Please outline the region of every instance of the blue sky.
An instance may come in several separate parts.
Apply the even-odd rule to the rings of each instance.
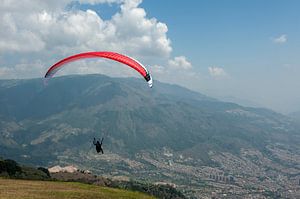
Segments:
[[[0,5],[0,79],[42,77],[46,69],[60,58],[83,51],[90,51],[109,50],[124,53],[136,58],[148,66],[155,80],[179,84],[208,95],[222,99],[240,103],[244,105],[254,105],[266,107],[284,113],[300,111],[300,95],[298,91],[300,84],[300,60],[299,56],[300,48],[300,1],[294,0],[253,0],[249,1],[241,0],[187,0],[183,1],[175,0],[77,0],[54,0],[50,1],[30,0],[17,1],[12,0]],[[137,76],[133,73],[110,62],[93,60],[76,63],[61,71],[58,75],[64,75],[78,73],[99,73],[114,76]]]
[[[264,1],[257,0],[249,1],[238,1],[234,0],[224,1],[179,1],[165,0],[157,6],[157,1],[145,0],[141,5],[146,9],[149,16],[154,16],[167,24],[169,29],[168,34],[171,39],[174,50],[173,54],[185,54],[189,59],[195,68],[203,73],[207,73],[207,66],[218,66],[223,68],[230,76],[230,78],[220,82],[216,81],[204,82],[215,86],[207,86],[205,90],[210,94],[223,96],[230,95],[240,98],[248,99],[260,104],[283,112],[293,110],[287,104],[291,103],[292,106],[299,109],[299,98],[297,92],[299,85],[299,72],[300,62],[299,58],[300,46],[300,1],[284,1],[280,0]],[[283,35],[286,35],[286,42],[279,43],[275,43],[274,39],[278,38]],[[227,88],[229,92],[222,90]]]
[[[300,16],[299,10],[300,6],[300,1],[235,1],[231,0],[227,1],[178,1],[166,0],[158,6],[155,1],[145,0],[141,6],[144,6],[149,16],[154,16],[167,24],[169,29],[168,34],[171,39],[175,54],[187,54],[194,65],[226,65],[227,70],[238,73],[240,75],[262,70],[267,69],[272,65],[274,71],[280,70],[280,64],[294,63],[300,60],[297,58],[299,50]],[[283,45],[277,45],[272,42],[272,38],[278,37],[284,34],[288,36],[288,41]],[[239,67],[234,66],[239,64]]]
[[[288,34],[288,36],[299,41],[299,15],[300,1],[281,1],[277,0],[273,1],[239,1],[235,0],[223,1],[179,1],[165,0],[157,6],[157,1],[144,0],[141,5],[147,10],[147,14],[151,17],[156,17],[168,25],[169,30],[168,34],[172,40],[175,51],[185,52],[189,50],[189,55],[197,60],[200,53],[210,58],[212,57],[224,60],[229,59],[233,53],[239,55],[236,59],[251,55],[258,56],[266,51],[276,52],[277,49],[270,42],[270,38],[283,34]],[[293,48],[297,46],[289,46]],[[216,57],[214,53],[218,53]]]

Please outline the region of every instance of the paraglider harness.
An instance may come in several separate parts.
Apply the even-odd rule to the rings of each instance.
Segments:
[[[96,149],[97,153],[101,152],[103,154],[104,153],[102,147],[102,143],[104,138],[101,139],[101,141],[100,143],[98,139],[97,141],[94,137],[93,143],[96,147]]]

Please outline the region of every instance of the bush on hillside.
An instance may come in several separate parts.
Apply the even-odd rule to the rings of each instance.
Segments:
[[[43,167],[40,167],[37,169],[43,172],[49,177],[50,177],[50,174],[48,169]]]
[[[4,172],[8,173],[9,176],[14,176],[17,172],[21,172],[22,170],[20,166],[19,167],[18,163],[13,160],[9,159],[5,159],[7,160],[0,160],[0,173],[6,173]]]

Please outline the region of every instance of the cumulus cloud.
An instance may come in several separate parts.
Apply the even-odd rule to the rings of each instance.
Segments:
[[[166,67],[159,65],[155,65],[151,67],[151,71],[154,72],[154,73],[159,75],[167,73],[166,72]]]
[[[20,12],[5,12],[0,15],[2,23],[0,28],[1,44],[0,51],[28,51],[30,48],[33,51],[43,50],[47,47],[68,50],[68,48],[79,50],[84,50],[88,49],[92,50],[103,49],[116,50],[132,54],[168,56],[172,49],[166,34],[168,30],[166,24],[159,22],[155,18],[147,19],[145,9],[138,7],[141,2],[140,0],[124,0],[121,6],[121,11],[117,13],[109,20],[104,21],[95,11],[90,10],[84,11],[79,10],[63,11],[63,7],[57,12],[49,8],[56,7],[56,4],[51,1],[53,5],[44,6],[43,9],[27,8],[31,11],[25,11],[25,16]],[[112,2],[120,2],[122,1],[102,0],[86,1],[82,0],[81,2],[91,2],[95,3]],[[66,3],[61,5],[66,6]],[[37,46],[32,44],[39,44]]]
[[[167,65],[160,65],[156,64],[152,66],[151,67],[151,71],[155,74],[159,76],[163,76],[165,78],[170,80],[175,78],[176,77],[180,76],[184,78],[186,77],[190,77],[192,73],[193,75],[194,73],[195,72],[190,69],[192,69],[192,65],[187,59],[185,56],[178,56],[171,59],[169,59],[166,64]]]
[[[273,38],[272,41],[277,44],[283,44],[287,42],[287,35],[284,34],[276,38]]]
[[[99,13],[92,9],[82,10],[75,8],[68,9],[68,5],[74,1],[70,0],[54,0],[50,1],[32,0],[6,0],[0,4],[0,78],[21,78],[42,77],[48,67],[66,56],[85,51],[116,51],[136,58],[149,68],[153,76],[158,79],[167,81],[171,80],[178,81],[174,76],[180,76],[183,82],[191,76],[195,75],[192,70],[192,65],[185,56],[171,57],[172,49],[171,42],[167,35],[168,29],[167,25],[155,18],[149,18],[145,10],[139,6],[143,0],[79,0],[76,2],[94,5],[102,3],[108,3],[121,8],[108,19],[103,19]],[[137,76],[138,74],[124,66],[111,61],[100,59],[92,60],[80,61],[72,63],[56,74],[59,75],[74,74],[99,73],[114,76]]]
[[[192,68],[192,64],[188,61],[187,60],[185,56],[180,56],[176,57],[174,59],[170,59],[168,62],[168,65],[173,68],[180,69],[186,69],[184,70],[190,69]]]
[[[208,69],[209,73],[211,76],[216,78],[223,77],[227,77],[228,75],[223,68],[219,67],[209,67]]]
[[[111,3],[109,4],[114,3],[121,3],[125,1],[123,0],[79,0],[79,3],[92,4],[92,5],[96,4]]]
[[[203,79],[203,77],[193,66],[191,62],[189,62],[185,56],[177,56],[173,58],[169,58],[167,62],[166,63],[162,65],[158,64],[152,65],[150,68],[153,75],[153,78],[165,82],[178,84],[187,87],[191,89],[196,89],[200,85]]]

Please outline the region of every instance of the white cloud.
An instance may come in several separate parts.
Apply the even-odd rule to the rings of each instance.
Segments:
[[[114,3],[116,6],[120,6],[120,10],[109,19],[105,20],[93,10],[65,9],[73,0],[54,0],[50,1],[30,0],[5,0],[0,6],[0,78],[22,78],[39,77],[43,75],[47,68],[63,57],[85,51],[115,51],[129,55],[136,58],[147,66],[154,66],[149,68],[151,72],[159,74],[166,73],[161,77],[165,78],[166,74],[174,75],[175,68],[179,72],[192,68],[192,64],[183,56],[179,56],[174,58],[170,58],[172,50],[171,42],[167,35],[168,29],[167,25],[159,21],[155,18],[148,18],[145,10],[139,6],[143,0],[78,0],[79,3],[97,4],[102,3]],[[71,64],[56,75],[66,74],[83,73],[99,73],[118,76],[133,76],[137,74],[113,62],[89,60]],[[118,66],[121,72],[115,72]]]
[[[153,78],[164,82],[177,84],[182,85],[191,89],[196,89],[199,85],[203,85],[201,83],[203,79],[203,75],[202,77],[199,71],[195,70],[192,65],[187,59],[185,56],[176,56],[178,57],[170,58],[165,64],[161,65],[157,64],[150,67],[150,69],[153,75]]]
[[[67,5],[68,1],[63,1],[62,7],[58,8],[58,1],[49,1],[47,5],[44,1],[24,2],[30,5],[36,3],[33,7],[27,6],[19,2],[11,1],[5,1],[3,7],[9,8],[10,12],[0,8],[3,12],[0,15],[0,52],[7,52],[5,51],[15,52],[51,50],[55,50],[56,54],[68,54],[86,50],[113,50],[139,57],[150,56],[168,57],[172,50],[169,39],[166,34],[168,30],[167,25],[158,21],[154,18],[147,18],[145,10],[138,7],[141,2],[140,0],[81,0],[81,2],[88,3],[121,3],[121,11],[117,13],[108,20],[103,20],[96,12],[91,10],[83,11],[78,10],[64,11],[64,7]],[[15,8],[10,4],[16,4]]]
[[[209,67],[208,69],[209,73],[211,76],[216,78],[221,77],[227,77],[228,75],[223,68],[219,67]]]
[[[166,73],[166,67],[159,65],[155,65],[150,68],[153,70],[150,70],[156,74],[160,75]]]
[[[94,5],[97,4],[110,3],[108,4],[117,3],[121,3],[125,1],[123,0],[79,0],[80,3],[90,4]]]
[[[174,59],[170,59],[168,62],[169,66],[173,68],[180,69],[190,69],[192,68],[192,64],[188,61],[187,60],[185,56],[180,56],[176,57]]]
[[[276,38],[273,38],[272,40],[273,42],[279,44],[283,44],[287,42],[287,35],[284,34]]]

